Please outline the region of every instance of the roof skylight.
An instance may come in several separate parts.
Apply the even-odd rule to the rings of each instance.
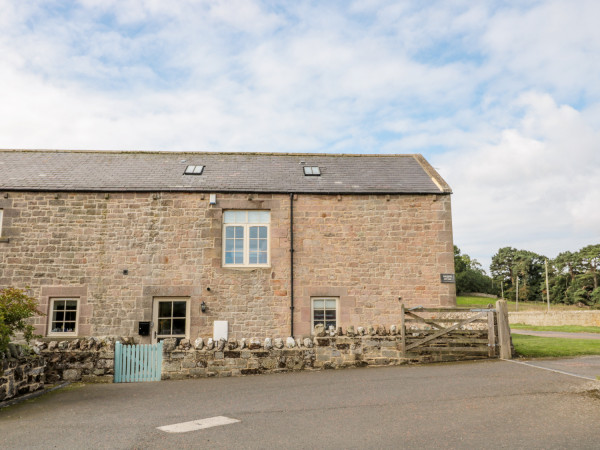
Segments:
[[[304,166],[303,168],[305,177],[306,176],[319,176],[321,175],[320,168],[317,166]]]
[[[185,170],[184,173],[186,175],[201,175],[203,171],[204,167],[203,165],[188,165]]]

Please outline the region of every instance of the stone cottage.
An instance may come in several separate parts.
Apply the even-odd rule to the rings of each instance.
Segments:
[[[452,228],[449,186],[421,155],[375,155],[52,151],[6,151],[0,151],[0,287],[12,286],[29,289],[45,315],[34,320],[38,333],[47,337],[130,336],[147,344],[167,337],[188,338],[224,333],[230,337],[308,336],[317,324],[336,327],[396,323],[401,305],[438,307],[455,306]]]

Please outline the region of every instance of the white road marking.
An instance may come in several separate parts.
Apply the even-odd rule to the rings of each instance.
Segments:
[[[180,433],[194,431],[219,426],[240,422],[240,420],[221,416],[214,417],[170,425],[157,427],[159,430],[170,433]]]
[[[504,361],[510,362],[518,364],[525,365],[531,367],[561,374],[588,380],[592,380],[595,381],[596,379],[592,377],[571,373],[555,369],[548,368],[535,365],[530,363],[524,362],[505,359],[501,359]]]

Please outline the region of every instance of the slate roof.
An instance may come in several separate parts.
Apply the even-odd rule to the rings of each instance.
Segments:
[[[421,155],[352,155],[330,154],[242,153],[191,152],[187,153],[161,152],[83,151],[17,150],[0,150],[0,190],[136,192],[145,191],[312,193],[342,193],[381,194],[406,193],[430,194],[451,193],[451,189]],[[187,165],[205,165],[202,175],[183,175]],[[321,176],[304,176],[303,165],[320,167]]]

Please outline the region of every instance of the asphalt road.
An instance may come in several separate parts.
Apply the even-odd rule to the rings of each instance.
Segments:
[[[600,448],[600,383],[503,360],[465,363],[294,373],[233,378],[191,380],[148,383],[74,386],[0,411],[0,448],[127,448],[361,448],[545,448]],[[224,415],[241,422],[179,434],[161,432],[156,427]]]

